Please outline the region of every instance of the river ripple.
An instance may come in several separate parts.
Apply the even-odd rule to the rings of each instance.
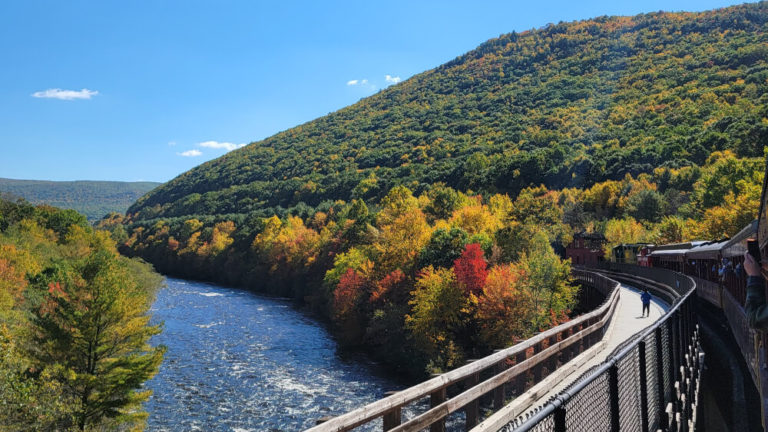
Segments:
[[[167,278],[167,287],[159,291],[152,309],[154,322],[164,321],[164,332],[152,339],[152,345],[163,344],[169,347],[159,374],[145,385],[154,392],[145,406],[149,412],[148,431],[296,431],[312,426],[317,418],[328,415],[337,415],[382,397],[384,392],[401,388],[360,359],[344,360],[337,355],[335,342],[321,325],[291,307],[289,302],[261,296],[245,291],[196,282]]]

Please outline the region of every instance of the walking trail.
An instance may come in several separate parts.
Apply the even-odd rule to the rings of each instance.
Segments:
[[[654,323],[668,310],[669,305],[654,297],[651,302],[649,317],[642,317],[641,290],[622,283],[620,287],[620,297],[617,309],[607,332],[603,340],[561,367],[554,373],[515,399],[500,410],[477,426],[478,429],[491,430],[486,428],[495,424],[506,423],[523,414],[531,408],[542,405],[551,397],[564,390],[591,368],[604,362],[616,347],[642,330]]]

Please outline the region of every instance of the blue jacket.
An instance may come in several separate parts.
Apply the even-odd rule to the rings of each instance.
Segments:
[[[652,297],[650,293],[646,292],[643,292],[641,295],[641,300],[644,305],[649,304],[651,300]]]

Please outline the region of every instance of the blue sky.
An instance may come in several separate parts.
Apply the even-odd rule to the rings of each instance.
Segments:
[[[0,6],[0,177],[23,179],[78,180],[166,181],[239,145],[258,140],[349,105],[389,85],[441,64],[500,34],[602,15],[627,15],[655,11],[697,11],[727,6],[738,2],[699,0],[626,2],[614,1],[471,1],[304,2],[214,1],[66,1],[4,0]]]

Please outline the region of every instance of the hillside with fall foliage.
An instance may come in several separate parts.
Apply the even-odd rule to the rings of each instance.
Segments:
[[[258,213],[264,217],[285,210],[308,213],[339,199],[347,201],[356,198],[378,201],[395,185],[402,184],[420,194],[439,181],[456,189],[516,195],[522,188],[543,184],[551,189],[590,186],[597,182],[650,172],[657,167],[677,168],[702,164],[713,151],[731,150],[741,157],[761,156],[768,134],[767,4],[763,2],[698,13],[655,13],[626,17],[605,17],[547,26],[539,29],[500,36],[447,63],[384,90],[353,105],[250,145],[190,170],[141,198],[128,212],[138,219],[209,214]]]

